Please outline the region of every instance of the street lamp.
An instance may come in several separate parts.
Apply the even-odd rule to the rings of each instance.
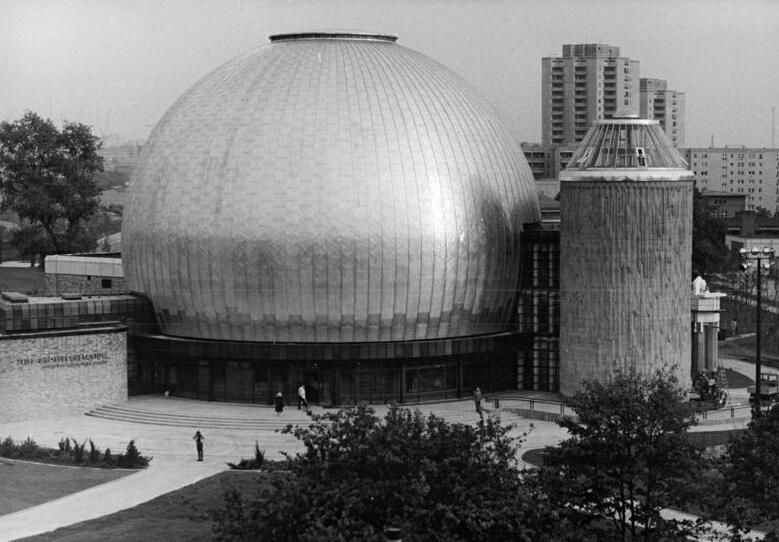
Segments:
[[[757,292],[756,305],[756,344],[755,367],[756,378],[755,379],[755,400],[753,414],[753,419],[760,417],[761,413],[761,312],[761,277],[763,266],[766,270],[772,265],[772,261],[775,255],[775,250],[770,247],[764,247],[761,249],[757,247],[753,247],[750,251],[741,248],[739,252],[744,262],[740,264],[740,268],[744,271],[748,270],[751,266],[753,262],[756,262],[756,288]],[[765,264],[762,260],[766,260]]]

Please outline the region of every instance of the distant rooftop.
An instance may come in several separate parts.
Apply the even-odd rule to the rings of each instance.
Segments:
[[[564,44],[562,47],[563,57],[620,57],[620,48],[612,45],[592,43],[593,44]]]
[[[726,197],[741,198],[745,198],[748,196],[745,194],[740,194],[722,191],[702,190],[701,192],[701,196],[706,197]]]

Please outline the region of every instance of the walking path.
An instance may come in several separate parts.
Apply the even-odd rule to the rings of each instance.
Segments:
[[[137,396],[124,403],[93,411],[87,416],[73,416],[49,420],[0,424],[0,439],[8,436],[21,441],[30,435],[39,445],[55,448],[62,437],[72,437],[80,441],[90,438],[101,448],[122,452],[132,438],[142,454],[154,457],[148,468],[125,477],[46,503],[0,517],[0,542],[8,541],[43,533],[129,508],[228,469],[226,463],[253,456],[256,441],[269,459],[281,458],[282,451],[293,454],[303,448],[297,440],[276,431],[290,423],[304,425],[310,421],[304,412],[288,407],[279,418],[271,407],[217,403],[153,396]],[[522,451],[555,444],[566,437],[566,432],[554,422],[523,417],[519,413],[550,419],[562,411],[554,393],[515,393],[499,395],[499,409],[490,401],[486,412],[499,414],[504,423],[514,424],[511,434],[515,436],[526,434]],[[470,399],[451,402],[410,406],[442,417],[448,421],[475,424],[478,419]],[[192,436],[198,428],[205,436],[205,460],[197,463]],[[740,428],[746,421],[724,418],[699,429],[704,430]],[[726,365],[747,374],[754,370],[753,365],[729,359]],[[373,406],[382,417],[387,406]],[[320,407],[314,407],[313,412],[324,412]]]

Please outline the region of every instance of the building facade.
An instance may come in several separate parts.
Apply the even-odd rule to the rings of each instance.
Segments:
[[[657,121],[632,118],[599,121],[593,126],[561,177],[560,280],[560,392],[565,395],[576,393],[584,380],[608,380],[615,370],[631,367],[643,374],[652,374],[656,369],[675,367],[681,386],[690,386],[690,295],[693,183],[692,176],[679,154],[671,145]]]
[[[696,187],[703,192],[707,191],[724,192],[746,196],[746,210],[757,210],[761,207],[773,214],[779,210],[779,196],[777,192],[779,185],[779,148],[763,148],[727,147],[703,147],[679,149],[695,176]]]
[[[747,196],[744,194],[736,194],[728,192],[709,190],[705,190],[700,192],[702,198],[708,207],[710,214],[719,218],[728,219],[734,218],[740,213],[746,211],[746,202]]]
[[[536,143],[522,143],[521,148],[530,167],[536,181],[547,181],[551,180],[558,181],[560,172],[567,166],[576,149],[576,145],[558,145],[546,146]]]
[[[557,220],[528,226],[522,234],[523,262],[519,291],[518,316],[518,328],[521,338],[517,352],[517,389],[558,392],[560,387],[560,225],[558,216]]]
[[[0,422],[42,419],[66,415],[78,415],[103,404],[127,400],[129,382],[138,370],[127,361],[133,357],[128,342],[128,330],[141,330],[154,323],[150,304],[142,298],[126,295],[81,296],[72,294],[74,289],[68,287],[69,295],[30,296],[14,292],[0,292],[0,394],[3,406],[0,410]]]
[[[640,78],[640,94],[639,101],[641,118],[653,119],[658,121],[674,147],[684,147],[685,135],[685,96],[683,92],[667,89],[667,81],[660,79]]]
[[[204,399],[268,403],[278,390],[287,396],[305,382],[314,401],[330,405],[468,396],[474,386],[494,390],[516,386],[516,289],[520,268],[521,225],[541,219],[531,169],[492,108],[466,81],[427,57],[396,44],[393,36],[349,33],[306,33],[271,36],[271,43],[216,69],[176,101],[151,134],[132,177],[122,233],[123,267],[130,289],[147,295],[154,307],[161,331],[136,339],[138,358],[155,367],[158,384],[178,395]]]
[[[562,57],[543,57],[542,62],[542,146],[575,145],[584,137],[592,123],[599,120],[611,118],[616,112],[639,114],[639,62],[620,55],[620,47],[602,44],[567,44],[562,46]]]

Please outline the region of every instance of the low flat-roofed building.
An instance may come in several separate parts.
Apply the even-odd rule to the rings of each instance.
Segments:
[[[709,207],[711,214],[721,218],[735,218],[737,214],[746,210],[746,202],[747,196],[743,194],[711,190],[703,190],[700,194]]]

